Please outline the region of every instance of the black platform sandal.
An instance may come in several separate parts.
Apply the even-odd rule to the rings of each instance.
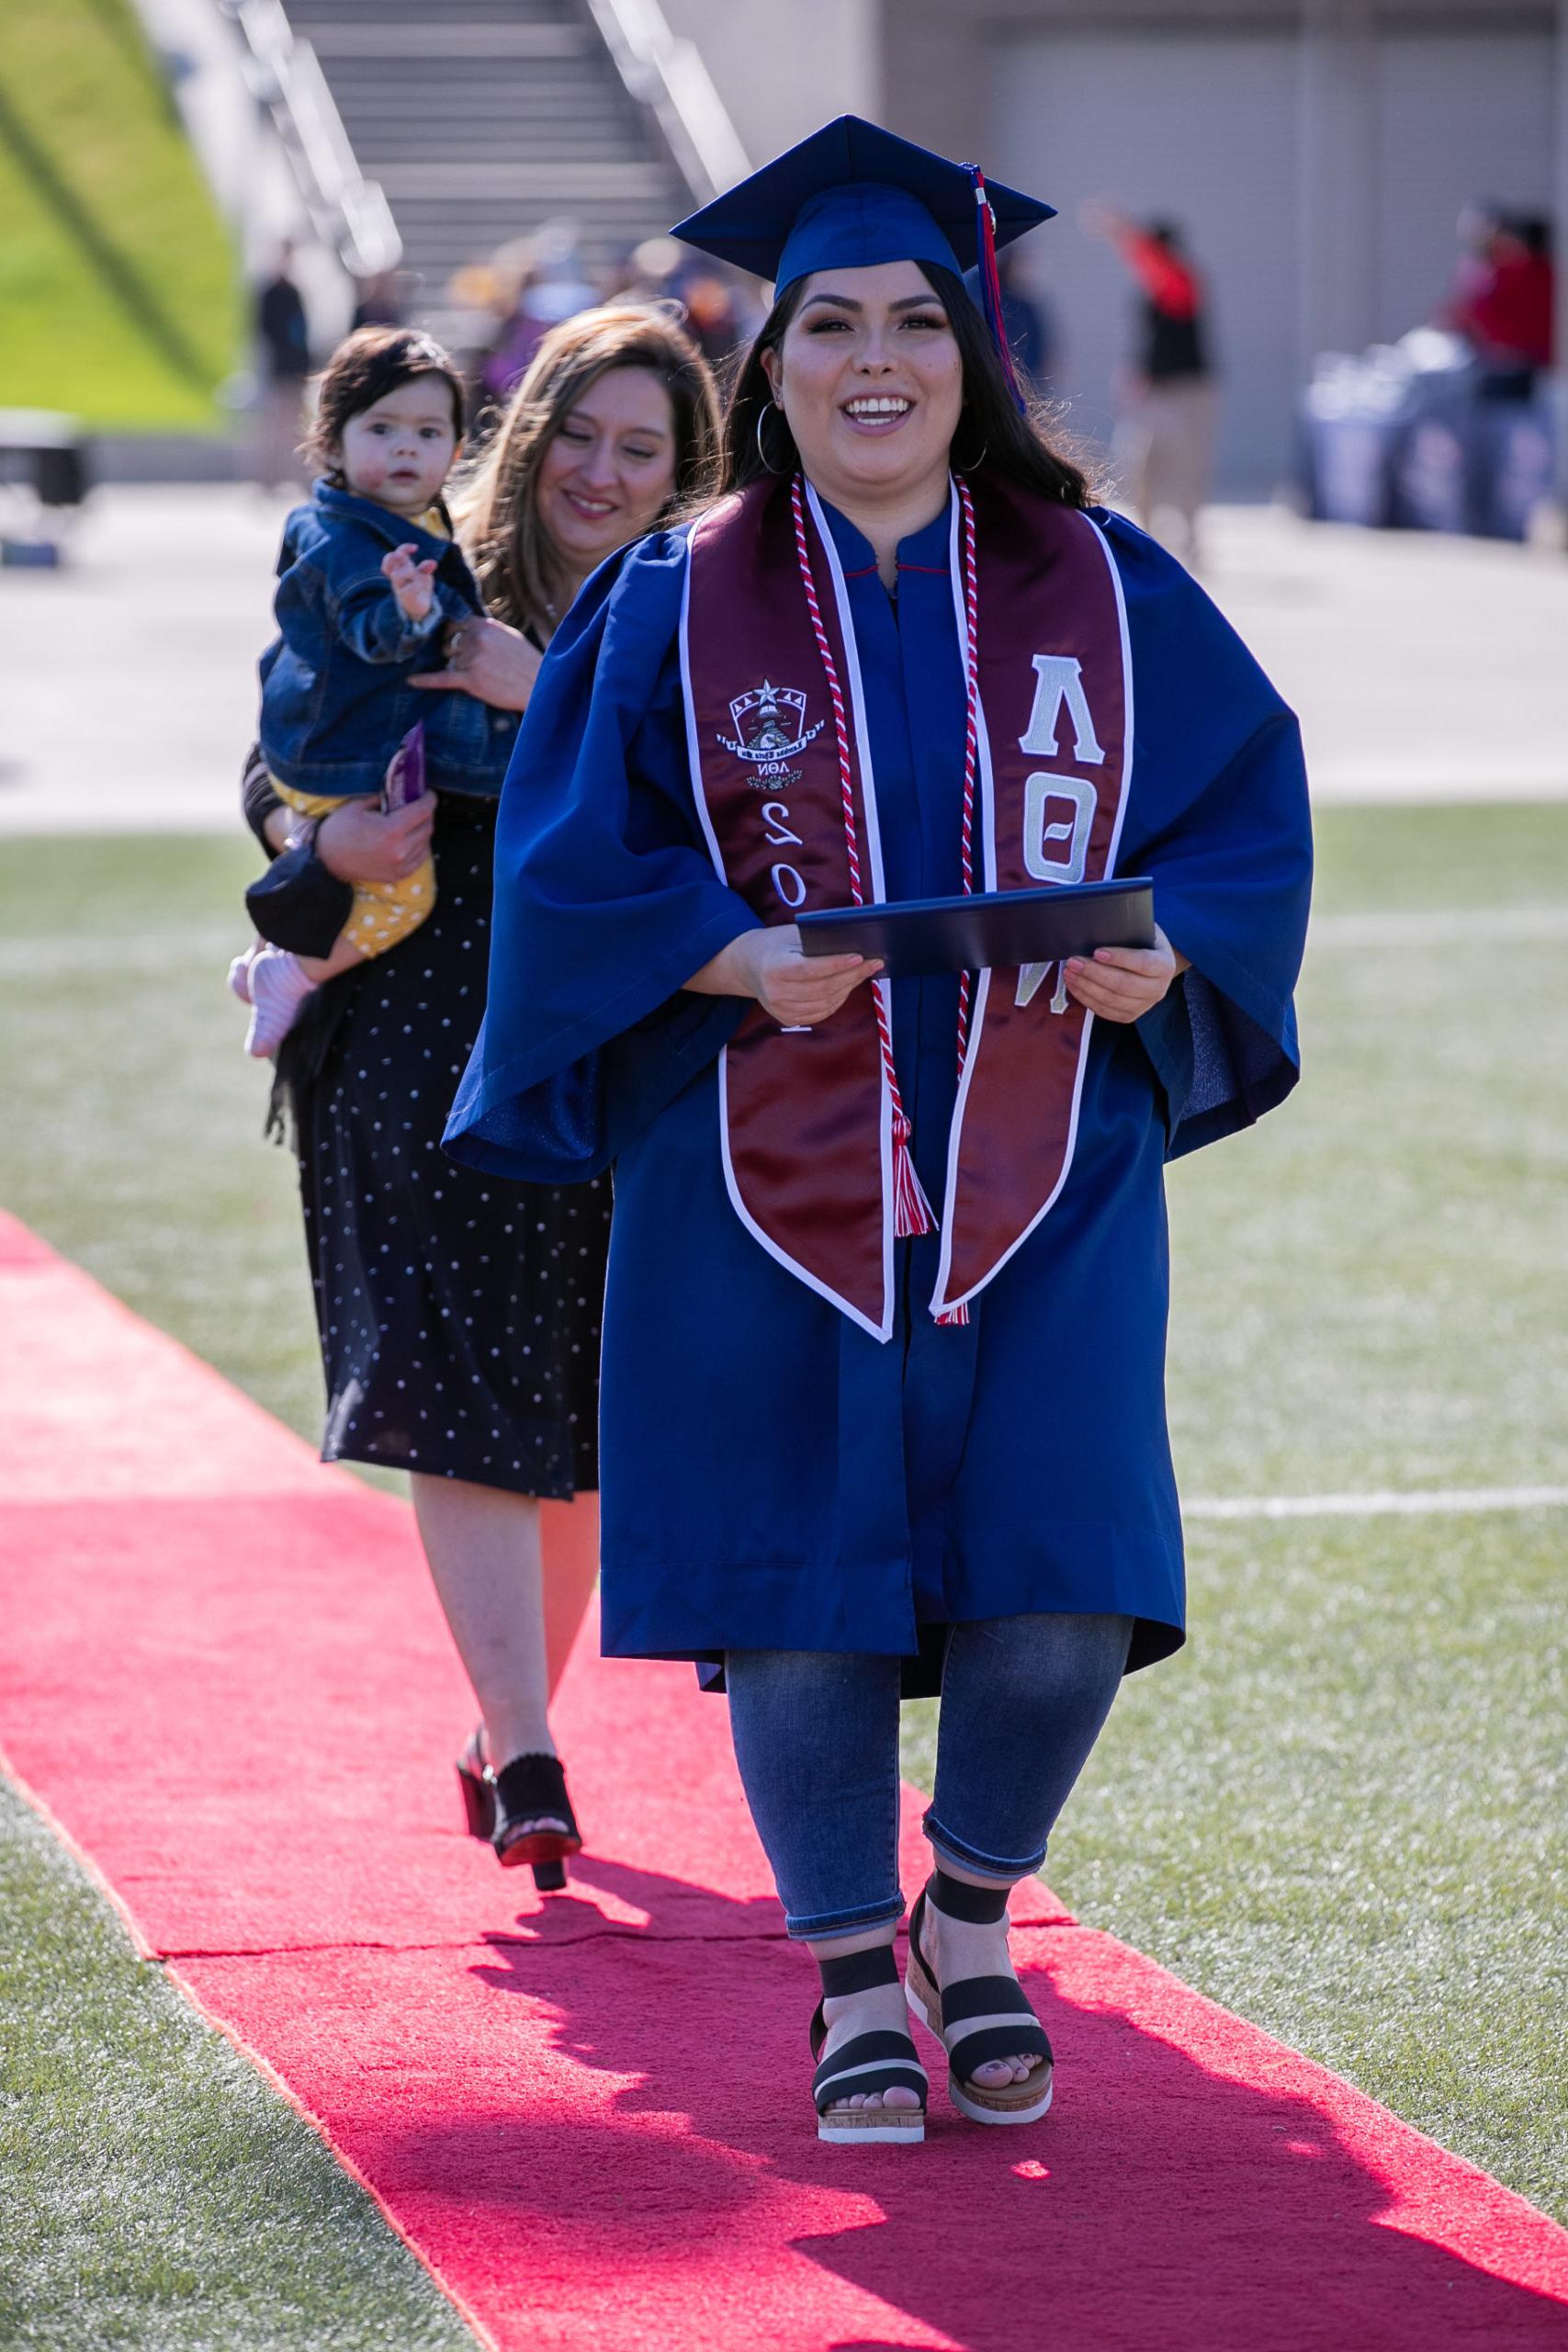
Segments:
[[[921,1949],[920,1933],[928,1904],[943,1916],[977,1924],[994,1924],[1005,1917],[1009,1890],[982,1888],[953,1878],[938,1867],[917,1902],[910,1919],[905,1992],[909,2010],[943,2044],[949,2062],[949,2096],[956,2109],[969,2120],[987,2126],[1028,2123],[1043,2116],[1052,2103],[1053,2060],[1050,2043],[1020,1984],[1010,1975],[960,1978],[941,1991]],[[975,2068],[1004,2057],[1038,2055],[1043,2063],[1021,2082],[992,2089],[973,2081]],[[957,2031],[968,2018],[1016,2015],[1021,2021]]]
[[[829,2143],[915,2144],[923,2142],[929,2082],[909,2033],[886,2028],[852,2037],[823,2059],[821,2053],[828,2031],[823,2002],[819,2002],[810,2026],[811,2054],[818,2063],[812,2087],[819,2140]],[[839,1997],[899,1981],[891,1944],[818,1962],[824,1997]],[[829,2109],[833,2101],[862,2093],[883,2093],[897,2086],[917,2091],[920,2104],[915,2109]]]
[[[582,1840],[566,1788],[564,1771],[558,1757],[536,1752],[514,1758],[497,1774],[486,1759],[482,1727],[474,1731],[456,1764],[469,1835],[490,1840],[503,1868],[531,1864],[539,1892],[560,1892],[567,1884],[564,1859],[581,1850]]]

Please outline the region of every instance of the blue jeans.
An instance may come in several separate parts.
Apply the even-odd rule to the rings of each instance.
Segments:
[[[824,1939],[897,1920],[904,1908],[897,1871],[901,1661],[896,1657],[864,1654],[734,1651],[725,1663],[734,1747],[750,1812],[769,1860],[793,1938]],[[1047,1838],[1106,1719],[1125,1667],[1133,1620],[1119,1615],[1048,1613],[973,1622],[952,1628],[943,1670],[935,1787],[923,1826],[938,1859],[1010,1883],[1041,1868]]]

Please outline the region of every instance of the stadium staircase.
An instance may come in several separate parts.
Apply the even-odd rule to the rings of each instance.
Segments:
[[[551,221],[573,221],[585,260],[602,260],[667,227],[694,200],[649,107],[631,96],[585,0],[286,0],[289,25],[315,51],[361,173],[382,187],[400,236],[419,309],[441,305],[453,271]]]

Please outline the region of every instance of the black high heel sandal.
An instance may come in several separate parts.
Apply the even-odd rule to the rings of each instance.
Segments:
[[[995,1924],[1006,1917],[1008,1888],[985,1889],[951,1877],[938,1867],[917,1902],[910,1919],[905,1993],[909,2010],[943,2045],[949,2063],[949,2096],[955,2108],[969,2120],[986,2125],[1022,2124],[1038,2120],[1050,2109],[1053,2092],[1053,2052],[1025,1993],[1012,1976],[960,1978],[940,1990],[921,1948],[920,1932],[928,1905],[943,1916],[977,1924]],[[973,2081],[974,2068],[998,2059],[1022,2055],[1042,2058],[1024,2081],[995,2089]],[[1016,2015],[1021,2021],[954,2032],[968,2018]]]
[[[923,2142],[929,2082],[909,2033],[886,2028],[854,2036],[824,2059],[820,2055],[827,2034],[824,2000],[899,1982],[891,1944],[818,1962],[823,1992],[810,2026],[811,2054],[818,2063],[811,2089],[818,2115],[818,2138],[826,2143],[916,2144]],[[829,2109],[834,2100],[860,2093],[883,2093],[896,2086],[916,2090],[921,2102],[917,2109]]]
[[[566,1789],[563,1769],[557,1756],[535,1752],[513,1758],[497,1773],[486,1759],[482,1726],[471,1735],[456,1764],[469,1835],[491,1841],[502,1868],[531,1864],[539,1892],[560,1892],[567,1884],[564,1859],[581,1850],[582,1839]]]

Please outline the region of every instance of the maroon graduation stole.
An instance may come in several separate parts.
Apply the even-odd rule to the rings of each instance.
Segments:
[[[986,971],[961,985],[958,1092],[948,1140],[944,1199],[935,1218],[915,1175],[892,1049],[889,981],[858,988],[829,1023],[787,1031],[754,1004],[720,1058],[720,1125],[727,1185],[738,1215],[768,1252],[880,1340],[893,1330],[895,1237],[941,1227],[940,1268],[930,1311],[943,1322],[967,1320],[967,1306],[1052,1208],[1071,1165],[1091,1019],[1049,967]],[[696,808],[718,873],[768,924],[789,922],[799,911],[884,899],[876,796],[852,626],[840,565],[815,493],[798,479],[753,485],[714,508],[693,529],[680,642]],[[964,736],[953,743],[953,773],[964,776],[964,888],[1008,889],[1110,877],[1126,803],[1132,736],[1131,676],[1121,588],[1108,545],[1090,517],[1010,484],[954,481],[950,516],[955,626],[969,687]]]

